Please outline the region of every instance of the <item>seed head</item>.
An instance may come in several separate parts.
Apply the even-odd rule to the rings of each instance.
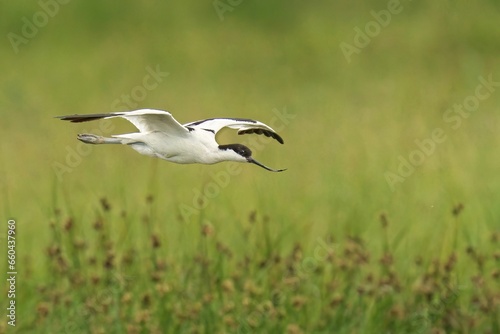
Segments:
[[[393,262],[393,258],[392,254],[386,252],[380,260],[380,263],[385,266],[389,266],[392,265]]]
[[[256,216],[257,214],[256,210],[254,210],[250,212],[248,218],[249,222],[253,224],[256,220]]]
[[[46,318],[49,313],[50,309],[49,304],[45,302],[42,302],[38,304],[36,308],[37,313],[40,318]]]
[[[50,256],[48,257],[53,257],[60,254],[61,251],[58,245],[51,245],[47,250],[47,254]]]
[[[491,273],[491,277],[496,280],[498,280],[500,277],[500,270],[497,269],[495,270]]]
[[[343,302],[343,297],[340,295],[336,295],[330,302],[330,307],[333,308],[334,308]]]
[[[171,286],[166,283],[160,283],[156,285],[156,290],[160,296],[163,296],[171,291]]]
[[[236,327],[237,323],[234,318],[234,317],[229,315],[225,315],[223,318],[223,321],[225,325],[232,328]]]
[[[98,283],[102,280],[101,279],[99,276],[95,275],[94,274],[91,278],[91,283],[94,285],[100,284]]]
[[[206,237],[213,235],[214,231],[214,230],[213,226],[209,223],[204,223],[202,227],[202,235]]]
[[[132,294],[129,292],[125,292],[121,299],[121,301],[122,303],[127,304],[132,300]]]
[[[289,334],[302,334],[303,332],[300,327],[296,324],[290,324],[287,326],[286,333]]]
[[[144,324],[148,323],[150,319],[150,314],[149,310],[138,310],[135,316],[135,320],[137,323]]]
[[[151,302],[151,295],[148,293],[144,293],[141,299],[141,303],[144,308],[148,308],[150,306]]]
[[[447,261],[444,266],[445,271],[448,272],[448,273],[452,271],[456,262],[456,254],[454,253],[452,253],[449,257]]]
[[[161,272],[157,271],[153,271],[151,274],[151,277],[152,281],[157,282],[158,282],[162,279],[162,275]]]
[[[388,219],[386,213],[382,213],[379,215],[379,219],[383,229],[387,228],[388,224]]]
[[[161,245],[160,239],[158,235],[154,234],[151,236],[152,246],[155,249],[160,247]]]
[[[233,293],[235,289],[234,284],[234,282],[230,279],[226,279],[222,282],[221,286],[224,292],[229,293],[227,294]]]
[[[100,199],[100,203],[104,211],[110,211],[111,207],[108,201],[108,200],[104,197]]]
[[[109,252],[106,257],[106,258],[104,262],[104,268],[108,269],[109,270],[114,268],[114,261],[115,255],[113,253]]]
[[[69,231],[72,229],[73,225],[73,220],[72,218],[68,218],[65,223],[64,226],[64,230],[68,232]]]
[[[458,217],[463,210],[464,209],[464,205],[462,203],[458,203],[457,206],[456,204],[452,211],[453,216]]]
[[[101,218],[99,218],[94,222],[93,227],[96,230],[101,230],[103,226],[103,222]]]

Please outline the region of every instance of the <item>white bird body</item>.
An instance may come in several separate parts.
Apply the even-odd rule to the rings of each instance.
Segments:
[[[188,136],[173,136],[163,132],[156,131],[145,134],[141,133],[134,133],[111,136],[115,138],[123,139],[123,143],[130,141],[128,145],[141,154],[159,158],[172,162],[182,164],[196,163],[211,164],[225,160],[219,158],[219,150],[213,150],[212,145],[207,145],[212,139],[209,133],[205,133],[198,131]]]
[[[219,118],[207,119],[189,123],[183,125],[177,122],[168,111],[149,109],[142,109],[133,111],[104,114],[77,115],[59,116],[60,119],[78,123],[99,119],[120,117],[126,119],[136,126],[139,132],[126,134],[114,135],[110,139],[91,134],[79,134],[77,138],[82,141],[89,144],[119,144],[128,145],[141,154],[162,159],[179,164],[189,164],[193,163],[212,164],[225,161],[251,162],[271,171],[284,171],[272,169],[261,164],[252,158],[250,148],[240,144],[219,145],[215,138],[218,131],[225,127],[237,129],[239,134],[252,133],[262,134],[275,139],[283,145],[283,139],[271,128],[263,123],[254,120],[238,118]]]

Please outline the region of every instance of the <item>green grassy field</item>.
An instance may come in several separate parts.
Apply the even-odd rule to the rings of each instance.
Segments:
[[[56,1],[2,4],[0,27],[3,34],[0,83],[2,126],[0,149],[1,274],[2,333],[500,333],[500,181],[498,149],[500,142],[500,34],[498,1],[358,1],[354,3],[233,1],[187,1],[181,4],[158,4],[153,1],[112,3],[111,2]],[[152,107],[169,111],[182,123],[210,117],[253,117],[276,128],[285,141],[285,146],[258,136],[238,136],[230,131],[220,134],[219,143],[243,143],[251,147],[257,160],[274,168],[289,168],[285,173],[271,173],[252,165],[225,163],[213,165],[178,165],[141,156],[126,146],[87,146],[75,140],[77,132],[116,134],[134,130],[124,119],[73,125],[52,118],[57,115],[119,111]],[[16,220],[15,298],[9,297],[7,232],[9,219]],[[15,326],[9,325],[9,304],[15,300]]]

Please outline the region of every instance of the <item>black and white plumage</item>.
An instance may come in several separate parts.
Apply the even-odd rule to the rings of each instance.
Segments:
[[[149,109],[102,114],[75,115],[59,116],[57,118],[75,123],[91,121],[100,119],[120,117],[129,120],[140,132],[114,135],[110,139],[92,134],[78,134],[77,139],[87,144],[122,144],[130,146],[139,153],[150,156],[181,164],[199,163],[204,164],[212,164],[224,161],[249,162],[273,172],[280,172],[286,169],[280,169],[276,170],[268,167],[253,159],[251,149],[241,144],[219,145],[215,138],[218,131],[225,127],[238,130],[238,134],[261,134],[274,139],[283,144],[283,139],[270,127],[265,124],[255,120],[239,118],[212,118],[188,123],[183,125],[176,121],[168,111]]]

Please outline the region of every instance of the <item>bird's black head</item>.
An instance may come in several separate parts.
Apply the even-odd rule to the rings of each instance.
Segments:
[[[224,150],[232,150],[241,156],[245,158],[247,158],[251,157],[252,152],[251,151],[249,148],[241,144],[229,144],[227,145],[219,145],[219,149]]]
[[[240,156],[236,156],[230,158],[232,158],[231,160],[242,162],[246,160],[248,162],[251,163],[255,164],[267,170],[275,172],[280,172],[285,170],[286,169],[281,169],[277,170],[270,168],[264,165],[252,158],[252,154],[251,150],[247,147],[241,144],[230,144],[226,145],[219,145],[219,149],[224,151],[228,150],[233,151]],[[242,159],[240,157],[246,159],[244,160],[240,160]]]

